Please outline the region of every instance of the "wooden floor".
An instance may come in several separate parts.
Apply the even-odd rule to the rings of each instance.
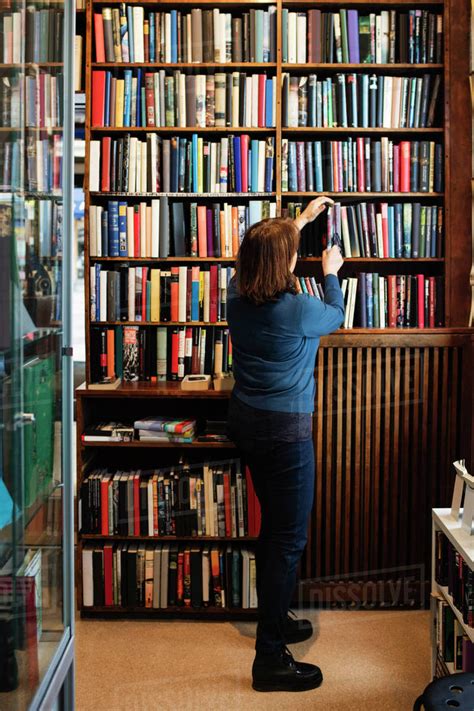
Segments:
[[[319,664],[325,679],[320,689],[298,694],[284,693],[258,693],[251,689],[250,674],[254,653],[254,623],[211,623],[179,621],[104,621],[78,620],[76,630],[76,711],[149,711],[160,710],[199,711],[257,709],[287,710],[312,709],[348,711],[411,711],[414,700],[430,680],[429,612],[425,611],[339,611],[325,610],[306,613],[316,629],[312,640],[290,647],[296,659]]]

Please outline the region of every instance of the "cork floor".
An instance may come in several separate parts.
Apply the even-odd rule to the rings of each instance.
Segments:
[[[321,610],[306,613],[316,627],[312,640],[290,647],[296,659],[319,664],[325,679],[320,689],[299,693],[259,693],[251,690],[250,671],[254,653],[254,623],[211,623],[192,621],[108,621],[78,620],[76,630],[76,711],[156,711],[177,710],[181,711],[263,709],[315,709],[341,711],[411,711],[415,699],[430,680],[430,656],[429,611],[351,611]]]

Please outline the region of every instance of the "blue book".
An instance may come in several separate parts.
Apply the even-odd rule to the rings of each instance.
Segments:
[[[100,321],[100,279],[101,265],[97,263],[95,265],[95,293],[96,291],[95,298],[95,321]]]
[[[131,115],[131,92],[132,70],[128,69],[124,69],[124,110],[123,123],[124,127],[130,127]]]
[[[411,257],[411,240],[412,218],[412,203],[403,203],[403,252],[401,256],[407,258]]]
[[[395,217],[395,221],[394,219],[395,227],[394,232],[395,252],[394,256],[398,258],[402,257],[403,251],[403,234],[402,205],[401,203],[397,203],[394,205]]]
[[[108,203],[108,256],[112,257],[116,257],[120,256],[119,251],[119,212],[118,201],[110,200]]]
[[[262,202],[258,200],[250,200],[248,207],[248,218],[247,223],[249,227],[258,222],[262,219]]]
[[[265,106],[265,124],[267,128],[273,127],[273,83],[272,79],[266,79]]]
[[[323,192],[323,183],[322,160],[322,150],[320,141],[315,141],[313,145],[314,147],[314,163],[315,185],[315,192]]]
[[[127,218],[126,214],[127,204],[126,202],[118,202],[118,217],[119,239],[119,256],[124,257],[128,256],[127,233]]]
[[[296,164],[297,166],[296,151],[296,141],[289,141],[288,146],[288,192],[295,192],[298,190],[297,179],[297,171]]]
[[[263,10],[256,9],[255,12],[255,62],[260,63],[264,63],[263,50],[263,43],[264,45],[263,36]]]
[[[191,321],[199,321],[199,281],[194,281],[194,279],[191,283]]]
[[[134,51],[134,42],[133,37],[134,39],[133,24],[133,11],[132,6],[128,5],[127,8],[127,21],[128,19],[127,28],[128,32],[129,54],[129,60],[132,64],[135,60]]]
[[[155,62],[155,13],[150,11],[149,16],[149,62]]]
[[[140,125],[141,109],[141,97],[142,75],[142,69],[138,67],[137,72],[137,85],[136,108],[136,125],[138,126]]]
[[[395,211],[393,205],[388,205],[388,240],[389,252],[388,256],[391,258],[395,257],[395,240],[394,236],[395,228]]]
[[[103,210],[101,216],[101,236],[102,252],[102,256],[109,256],[108,249],[108,212],[105,210]]]
[[[234,161],[235,178],[236,186],[236,192],[242,192],[242,185],[241,162],[241,145],[240,136],[233,137]]]
[[[193,188],[192,192],[198,192],[198,138],[197,134],[193,134],[192,137],[192,182]]]
[[[360,271],[359,275],[358,286],[358,296],[360,300],[359,304],[360,308],[360,326],[367,329],[367,302],[366,279],[366,273]]]
[[[178,62],[177,43],[177,11],[172,9],[170,13],[171,17],[171,62],[174,63]]]
[[[251,139],[251,169],[252,173],[251,188],[251,192],[258,192],[258,168],[259,146],[259,141],[256,139]]]
[[[110,98],[111,76],[111,72],[106,70],[105,77],[105,95],[104,118],[104,126],[106,127],[110,126]]]

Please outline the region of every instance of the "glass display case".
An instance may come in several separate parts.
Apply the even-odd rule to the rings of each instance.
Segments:
[[[74,6],[72,2],[0,0],[0,708],[4,711],[22,711],[28,709],[73,708],[72,658],[73,654],[73,537],[71,443],[72,403],[72,355],[70,345],[72,198],[73,181],[72,148],[73,125],[72,50],[74,31]]]

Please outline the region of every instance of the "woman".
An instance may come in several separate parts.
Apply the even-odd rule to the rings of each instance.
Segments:
[[[337,273],[343,262],[339,247],[324,250],[322,261],[325,284],[324,302],[316,297],[296,293],[294,271],[301,229],[323,212],[332,201],[325,196],[312,201],[296,220],[268,219],[252,226],[246,233],[237,258],[236,274],[229,287],[227,316],[232,340],[235,383],[229,409],[229,433],[240,449],[249,467],[262,514],[261,529],[256,551],[258,609],[256,653],[252,671],[254,689],[261,691],[298,691],[318,687],[322,681],[321,670],[314,665],[295,662],[285,645],[306,639],[312,634],[311,622],[294,620],[288,616],[289,605],[295,588],[297,566],[306,542],[308,518],[312,507],[315,474],[312,429],[315,389],[314,377],[315,359],[320,337],[337,329],[344,320],[344,304]]]

